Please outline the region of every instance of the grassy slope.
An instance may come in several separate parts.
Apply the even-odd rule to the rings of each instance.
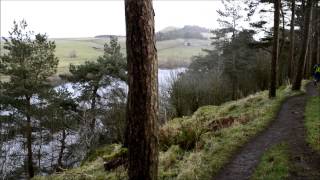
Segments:
[[[0,40],[1,41],[0,48],[0,55],[2,55],[4,51],[3,46],[3,41]]]
[[[5,42],[1,39],[0,40],[1,44],[0,42],[0,54],[1,56],[4,52],[3,45],[4,47],[3,43]],[[7,76],[3,76],[5,75],[0,74],[0,81],[9,81],[9,77]]]
[[[278,95],[276,99],[269,99],[267,90],[236,101],[228,102],[220,106],[205,106],[198,109],[192,116],[173,119],[160,128],[160,143],[161,149],[160,153],[159,174],[159,179],[179,179],[183,180],[206,179],[211,179],[236,151],[240,147],[268,125],[275,116],[283,100],[288,97],[296,94],[300,92],[291,92],[289,87],[282,87],[277,91]],[[103,167],[103,161],[102,157],[110,154],[117,149],[114,144],[98,150],[100,152],[89,158],[93,161],[87,161],[80,167],[66,171],[60,174],[55,174],[48,177],[38,177],[34,179],[116,179],[125,177],[125,173],[122,166],[111,172],[104,172]],[[222,119],[233,119],[234,121],[231,126],[225,127],[217,130],[213,127],[222,127]]]
[[[99,51],[92,48],[97,46],[95,43],[91,42],[86,39],[56,39],[55,41],[57,46],[56,49],[56,55],[60,60],[58,68],[58,73],[63,73],[68,71],[69,65],[70,63],[78,65],[84,63],[84,61],[91,61],[96,60],[98,56],[103,54],[102,50]],[[69,55],[71,51],[75,51],[77,56],[76,58],[70,58]]]
[[[290,165],[290,157],[288,148],[287,144],[282,143],[274,146],[269,149],[269,150],[265,152],[261,159],[261,162],[260,162],[251,179],[254,180],[275,180],[286,179],[289,177]]]
[[[320,152],[320,97],[318,96],[316,97],[310,97],[308,100],[305,113],[305,123],[307,131],[307,141],[316,151]]]
[[[104,43],[108,41],[108,39],[100,38],[76,38],[72,39],[53,39],[56,43],[57,46],[56,51],[57,58],[58,56],[60,60],[58,71],[58,73],[64,73],[68,72],[69,65],[70,63],[77,64],[81,64],[87,60],[89,61],[96,60],[98,56],[103,55],[103,47]],[[191,46],[184,46],[185,40],[179,39],[173,40],[163,41],[157,42],[158,54],[159,62],[159,66],[165,68],[172,68],[176,67],[187,66],[190,62],[192,56],[198,55],[202,53],[201,49],[205,48],[209,48],[210,40],[198,40],[194,39],[189,41],[191,42]],[[122,48],[122,52],[125,53],[125,38],[119,38],[119,41]],[[75,51],[77,56],[76,58],[70,58],[69,56],[71,51]]]
[[[181,133],[181,129],[193,129],[198,136],[195,148],[190,151],[186,151],[181,161],[177,161],[176,173],[174,168],[169,168],[160,173],[161,179],[170,179],[169,176],[179,179],[210,179],[225,164],[236,150],[240,147],[252,137],[260,131],[264,129],[276,114],[282,101],[287,97],[294,94],[288,89],[280,89],[278,92],[278,97],[272,100],[268,99],[266,91],[248,97],[237,101],[229,102],[221,106],[209,106],[201,108],[188,120],[188,117],[176,123],[171,122],[168,126],[176,127]],[[248,119],[247,124],[235,123],[230,127],[215,132],[207,130],[208,124],[211,124],[218,119],[222,117],[231,117],[238,119]]]

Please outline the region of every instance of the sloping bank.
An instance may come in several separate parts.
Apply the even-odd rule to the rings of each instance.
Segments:
[[[320,96],[318,96],[315,89],[313,94],[309,88],[307,103],[305,109],[304,115],[304,119],[305,129],[299,129],[291,127],[289,128],[296,129],[294,133],[301,134],[301,130],[302,131],[306,130],[306,136],[301,137],[306,138],[307,142],[307,146],[308,150],[303,149],[302,154],[296,154],[297,151],[291,150],[290,149],[296,146],[303,148],[303,146],[295,144],[290,148],[288,142],[283,142],[274,146],[266,151],[262,157],[258,167],[255,172],[251,178],[252,180],[267,179],[297,179],[302,176],[305,179],[316,179],[320,175],[318,167],[312,167],[312,163],[317,164],[317,152],[320,156]],[[299,140],[296,136],[294,139],[295,143]],[[301,163],[299,159],[303,159],[303,163]],[[294,163],[298,160],[298,166]],[[314,150],[309,149],[310,147]],[[320,92],[320,87],[318,90]],[[295,157],[300,157],[298,159]]]
[[[302,92],[292,92],[290,87],[282,87],[277,90],[277,98],[269,100],[267,91],[263,91],[239,100],[225,103],[220,106],[205,106],[200,108],[191,116],[173,119],[160,128],[160,148],[161,146],[159,169],[159,179],[179,179],[184,180],[207,179],[211,179],[218,171],[232,156],[241,146],[265,128],[275,117],[283,101],[288,97],[298,94]],[[109,145],[97,150],[89,156],[82,166],[49,176],[43,177],[35,177],[36,180],[49,179],[69,179],[126,179],[125,167],[121,166],[109,172],[105,172],[103,165],[104,159],[108,159],[116,154],[121,150],[120,145]]]
[[[311,97],[309,97],[306,108],[305,115],[305,123],[307,131],[307,141],[311,146],[314,150],[316,150],[320,155],[320,96],[313,96]],[[320,87],[319,90],[319,95],[320,95]]]

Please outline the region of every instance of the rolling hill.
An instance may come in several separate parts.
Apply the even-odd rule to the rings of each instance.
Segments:
[[[57,46],[56,49],[56,55],[60,58],[58,73],[63,73],[68,72],[69,64],[81,64],[87,61],[93,61],[97,59],[97,57],[103,54],[103,49],[104,43],[108,42],[110,38],[64,38],[62,39],[50,39],[55,41]],[[210,40],[202,39],[176,39],[172,40],[158,41],[157,44],[159,64],[159,68],[171,68],[184,67],[188,66],[191,61],[192,56],[198,55],[203,53],[202,49],[206,48],[210,48]],[[125,37],[119,37],[119,42],[122,48],[123,53],[125,53]]]

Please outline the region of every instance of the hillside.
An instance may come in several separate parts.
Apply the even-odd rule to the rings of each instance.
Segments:
[[[237,101],[228,102],[219,106],[205,106],[200,108],[191,116],[173,119],[161,127],[160,132],[160,148],[159,179],[179,179],[183,180],[204,179],[210,179],[229,161],[233,154],[249,140],[264,129],[276,116],[282,102],[287,98],[301,92],[292,92],[289,87],[282,87],[277,91],[278,95],[276,99],[269,99],[267,91],[260,92]],[[72,169],[46,177],[36,177],[35,180],[48,179],[103,179],[125,179],[126,175],[123,165],[109,172],[104,171],[103,163],[117,156],[121,153],[125,152],[121,146],[113,144],[100,148],[90,154],[83,163],[81,167]]]
[[[201,49],[208,49],[212,48],[210,44],[210,40],[204,35],[209,32],[209,30],[201,27],[195,26],[186,26],[182,28],[168,27],[158,33],[170,34],[170,38],[166,38],[165,40],[157,41],[157,45],[159,65],[160,68],[169,68],[186,67],[190,64],[192,57],[204,53]],[[60,60],[58,69],[58,73],[64,73],[68,72],[69,65],[72,63],[77,65],[82,64],[86,61],[93,61],[103,54],[103,47],[105,43],[109,41],[110,35],[98,35],[94,37],[82,38],[58,38],[50,39],[56,41],[56,55]],[[125,55],[125,37],[119,35],[118,39],[122,48],[122,51]],[[1,46],[1,53],[4,53]],[[197,34],[194,36],[192,35]]]
[[[187,26],[181,27],[183,28],[172,27],[168,27],[156,33],[156,37],[157,41],[161,41],[179,39],[198,39],[205,40],[209,38],[204,34],[208,34],[210,31],[211,30],[202,27],[186,25]]]
[[[0,40],[0,54],[3,54],[4,49],[3,51],[3,45],[4,41],[2,40]]]
[[[85,61],[93,61],[97,59],[97,57],[103,54],[103,47],[104,43],[109,41],[109,38],[67,38],[63,39],[53,39],[56,43],[56,55],[60,59],[58,71],[59,73],[63,73],[67,72],[70,64],[81,64]],[[186,67],[190,64],[192,56],[198,55],[203,53],[201,50],[205,48],[210,48],[210,40],[188,39],[189,40],[181,39],[171,40],[161,41],[157,42],[158,57],[159,63],[159,68],[167,68]],[[120,36],[119,41],[123,51],[125,54],[125,38]],[[189,44],[185,45],[187,41]]]

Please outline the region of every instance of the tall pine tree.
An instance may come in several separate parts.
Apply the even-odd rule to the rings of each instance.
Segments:
[[[32,136],[34,119],[33,116],[34,109],[37,108],[36,102],[42,96],[39,96],[48,90],[49,84],[47,78],[56,73],[56,69],[58,64],[58,58],[54,56],[55,47],[55,43],[48,40],[46,35],[38,34],[33,37],[33,33],[26,31],[27,24],[24,20],[19,23],[14,22],[14,26],[8,39],[5,39],[4,48],[8,52],[1,56],[1,63],[3,63],[1,67],[0,73],[9,77],[10,77],[10,81],[2,82],[1,98],[3,103],[11,106],[18,110],[23,117],[21,120],[23,125],[26,140],[27,152],[27,165],[28,173],[30,178],[34,176],[33,154],[32,147]]]
[[[280,12],[280,8],[281,0],[275,0],[274,3],[274,23],[273,48],[272,52],[271,69],[269,96],[271,98],[276,96],[277,80],[277,66],[279,50],[279,30]]]
[[[298,62],[297,68],[295,76],[292,87],[292,90],[300,90],[301,86],[302,76],[303,78],[303,73],[306,61],[308,49],[308,46],[310,38],[310,23],[312,15],[312,10],[314,3],[314,1],[312,0],[308,0],[305,10],[303,34],[303,40],[300,55]]]
[[[128,175],[130,180],[138,180],[142,179],[147,180],[153,180],[157,179],[158,165],[158,80],[157,76],[158,76],[157,53],[155,43],[154,12],[153,9],[152,0],[125,0],[126,31],[127,43],[126,41],[127,52],[128,74],[128,80],[129,90],[127,108],[127,125],[126,140],[125,144],[128,148]]]

